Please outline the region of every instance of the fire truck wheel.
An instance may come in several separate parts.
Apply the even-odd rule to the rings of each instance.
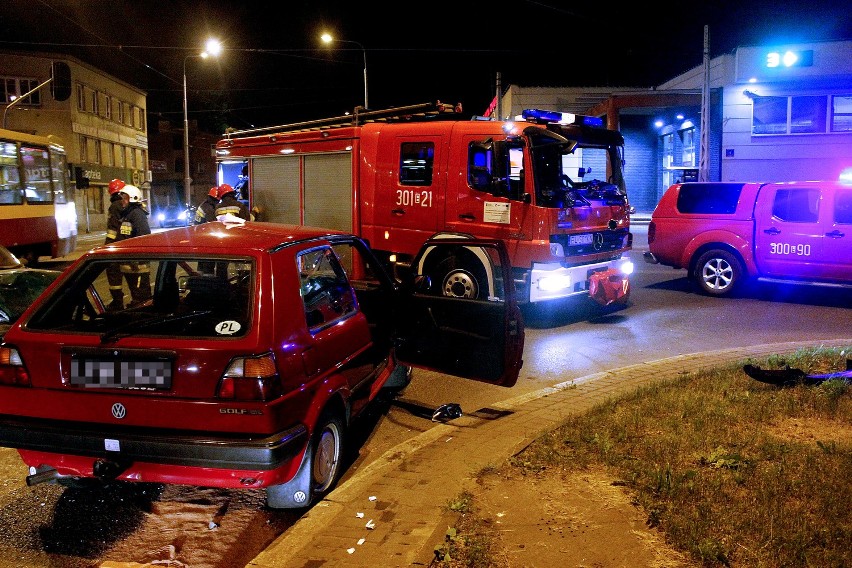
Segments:
[[[441,295],[449,297],[476,299],[488,294],[488,286],[486,280],[486,272],[478,260],[470,259],[461,260],[455,257],[449,257],[440,262],[430,274],[431,279],[437,286]]]

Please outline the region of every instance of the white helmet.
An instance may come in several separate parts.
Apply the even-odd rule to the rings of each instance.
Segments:
[[[125,185],[120,191],[120,192],[128,195],[130,203],[142,203],[142,195],[140,190],[136,186],[130,185]]]

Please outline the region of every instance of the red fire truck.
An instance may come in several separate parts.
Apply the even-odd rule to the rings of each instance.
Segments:
[[[344,230],[363,236],[390,266],[408,264],[424,242],[435,234],[503,239],[509,247],[519,301],[538,302],[576,295],[589,295],[602,304],[627,301],[632,263],[628,254],[631,248],[630,211],[623,175],[623,137],[619,132],[605,129],[600,118],[529,109],[512,122],[464,116],[459,107],[438,102],[379,110],[281,126],[228,132],[216,145],[219,181],[239,188],[260,221],[291,223]],[[486,298],[496,284],[472,247],[464,262],[426,254],[420,267],[444,295]]]

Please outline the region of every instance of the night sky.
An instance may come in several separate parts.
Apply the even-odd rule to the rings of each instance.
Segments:
[[[462,103],[467,114],[482,114],[494,95],[496,74],[500,72],[503,85],[628,88],[655,86],[702,63],[704,25],[709,25],[710,57],[727,53],[739,46],[852,39],[850,2],[819,0],[653,2],[611,3],[519,0],[488,4],[480,2],[425,2],[196,0],[3,0],[0,12],[0,49],[54,52],[73,55],[147,91],[149,112],[177,122],[182,121],[182,79],[185,56],[198,53],[207,37],[218,37],[227,49],[218,60],[186,60],[190,116],[215,129],[273,125],[343,114],[364,102],[362,47],[352,43],[336,43],[331,50],[318,40],[325,29],[341,40],[360,43],[366,51],[369,98],[371,109],[436,101]]]

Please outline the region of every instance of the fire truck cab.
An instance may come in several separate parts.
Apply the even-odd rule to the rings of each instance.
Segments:
[[[585,294],[603,304],[627,301],[633,264],[627,254],[631,248],[630,211],[623,175],[623,138],[619,132],[605,129],[600,118],[529,109],[512,122],[463,117],[459,107],[437,103],[376,111],[290,125],[227,133],[216,145],[220,182],[247,187],[247,197],[259,221],[302,224],[349,231],[366,238],[382,259],[392,265],[408,265],[424,242],[433,236],[495,238],[507,242],[519,301],[537,302]],[[494,285],[472,247],[467,255],[453,254],[453,259],[424,255],[419,268],[431,276],[433,286],[447,296],[485,297]]]

